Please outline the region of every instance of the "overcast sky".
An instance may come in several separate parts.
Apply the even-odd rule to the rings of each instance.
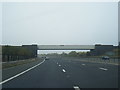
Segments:
[[[2,3],[0,3],[0,46],[2,43]]]
[[[49,45],[88,45],[103,44],[118,45],[118,3],[112,2],[87,2],[81,3],[83,2],[75,3],[66,2],[60,3],[52,3],[54,2],[48,3],[44,3],[38,2],[40,3],[3,3],[2,10],[2,39],[2,44],[19,45],[28,44]]]

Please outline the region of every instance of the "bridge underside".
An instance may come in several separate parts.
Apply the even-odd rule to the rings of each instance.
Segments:
[[[95,45],[39,45],[37,46],[38,50],[88,50],[95,49]]]

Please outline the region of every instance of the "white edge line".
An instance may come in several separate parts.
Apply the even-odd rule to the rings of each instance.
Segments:
[[[12,77],[1,82],[0,81],[0,85],[5,83],[21,75],[33,69],[43,63],[45,60],[43,60],[43,61],[36,65],[20,73]]]

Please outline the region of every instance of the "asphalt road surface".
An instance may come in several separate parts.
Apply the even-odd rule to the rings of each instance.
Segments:
[[[66,60],[63,58],[56,57],[52,57],[48,60],[42,60],[44,61],[39,60],[35,62],[28,64],[17,66],[12,68],[4,69],[3,72],[3,82],[1,82],[3,88],[118,88],[118,66],[116,65],[107,64],[97,63],[86,62],[78,61],[73,60],[75,59],[69,60],[71,59]]]

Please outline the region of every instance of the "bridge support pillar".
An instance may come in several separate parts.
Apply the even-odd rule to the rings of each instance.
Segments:
[[[31,51],[33,56],[31,57],[36,58],[37,56],[37,49],[38,51],[37,45],[22,45],[22,47],[24,47],[30,50]]]

